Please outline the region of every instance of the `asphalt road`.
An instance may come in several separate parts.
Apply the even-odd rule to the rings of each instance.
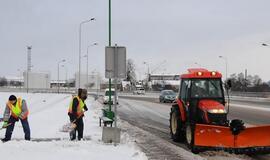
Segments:
[[[157,98],[153,97],[139,96],[120,96],[119,114],[119,117],[124,120],[135,126],[140,128],[162,139],[186,150],[188,150],[184,144],[180,143],[176,143],[171,140],[169,132],[169,116],[170,108],[171,104],[167,103],[159,103]],[[251,125],[264,124],[270,124],[270,101],[257,99],[242,99],[232,98],[231,103],[229,115],[229,119],[242,119],[246,123]],[[252,157],[252,159],[270,159],[269,155],[264,156],[260,156]],[[207,154],[201,154],[208,159]],[[158,149],[154,152],[163,152]],[[230,157],[230,156],[224,159],[229,159],[234,157]],[[169,153],[160,153],[162,155]],[[156,159],[156,157],[152,157],[152,159]],[[170,157],[170,155],[167,156]],[[246,157],[243,158],[246,159]]]

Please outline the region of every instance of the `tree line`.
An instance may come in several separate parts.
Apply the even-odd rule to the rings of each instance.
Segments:
[[[230,79],[232,83],[232,87],[231,89],[232,91],[249,92],[270,92],[270,88],[269,84],[270,84],[269,82],[263,82],[263,80],[257,75],[249,75],[245,76],[244,73],[239,73],[237,74],[235,73],[231,75],[229,79]]]

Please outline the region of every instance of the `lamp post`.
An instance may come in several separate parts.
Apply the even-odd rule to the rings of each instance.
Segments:
[[[92,19],[86,20],[81,22],[79,26],[79,72],[78,85],[79,89],[80,87],[80,83],[81,69],[81,35],[82,25],[84,24],[95,20],[95,18],[90,18]]]
[[[57,92],[59,93],[60,88],[59,79],[59,66],[61,63],[67,61],[64,59],[58,62],[58,67],[57,72],[58,70],[57,75],[57,88],[58,88]]]
[[[86,54],[87,62],[87,69],[86,67],[87,71],[87,87],[88,89],[89,77],[89,70],[88,72],[89,68],[89,47],[96,46],[98,45],[98,43],[94,43],[90,45],[87,47],[87,56]]]
[[[67,81],[68,77],[67,79],[68,75],[67,76],[68,72],[68,68],[64,65],[60,66],[63,67],[65,70],[65,80],[67,84]]]
[[[221,56],[218,57],[225,60],[226,70],[226,74],[225,72],[226,77],[226,81],[228,77],[228,61],[227,57]]]
[[[143,64],[147,65],[147,79],[148,77],[147,82],[149,81],[150,71],[150,66],[148,62],[143,62]]]

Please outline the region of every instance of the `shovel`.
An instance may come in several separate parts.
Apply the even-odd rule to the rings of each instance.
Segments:
[[[66,132],[64,133],[71,132],[76,129],[77,125],[75,123],[77,119],[73,121],[62,126],[62,129],[61,127],[60,132]]]
[[[1,127],[0,130],[5,129],[13,123],[9,123],[9,125],[8,123],[6,127]]]

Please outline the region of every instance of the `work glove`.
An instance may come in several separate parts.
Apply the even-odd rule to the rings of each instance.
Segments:
[[[9,122],[5,121],[2,126],[2,128],[7,128],[8,127],[8,123]]]
[[[20,114],[19,117],[19,118],[21,121],[24,117],[24,115]]]

